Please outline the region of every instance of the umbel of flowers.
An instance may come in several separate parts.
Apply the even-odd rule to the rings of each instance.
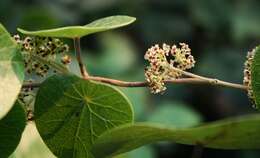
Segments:
[[[33,56],[37,56],[42,58],[48,61],[55,61],[56,57],[56,55],[61,54],[64,56],[60,59],[63,64],[69,64],[71,61],[70,57],[65,54],[69,52],[69,47],[68,45],[63,43],[60,39],[55,38],[37,37],[39,36],[31,37],[27,37],[23,39],[20,38],[18,34],[14,36],[15,41],[19,44],[22,50],[22,53],[25,63],[26,72],[30,74],[34,72],[36,75],[44,77],[48,72],[50,68],[48,64],[44,64],[33,59]]]
[[[243,84],[248,87],[247,92],[248,90],[248,96],[252,103],[255,108],[256,108],[255,103],[255,99],[252,87],[252,69],[251,71],[252,67],[253,61],[255,55],[256,49],[251,50],[253,51],[248,51],[247,55],[247,59],[244,65],[244,75]]]
[[[175,71],[177,70],[172,68],[176,68],[182,70],[186,70],[191,68],[194,67],[195,62],[194,58],[191,54],[191,50],[187,44],[183,43],[179,43],[179,47],[176,45],[172,45],[172,46],[165,44],[162,45],[162,48],[157,44],[148,49],[144,57],[145,59],[149,61],[149,66],[146,67],[145,71],[145,75],[146,79],[149,84],[150,89],[152,93],[161,93],[166,90],[165,84],[165,80],[176,79],[180,77],[182,75],[180,71]]]

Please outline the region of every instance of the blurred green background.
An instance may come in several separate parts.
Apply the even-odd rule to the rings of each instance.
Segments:
[[[102,17],[120,14],[138,17],[134,24],[121,29],[89,36],[82,39],[82,44],[85,60],[90,73],[96,75],[131,81],[144,80],[143,70],[145,66],[143,57],[147,48],[154,44],[164,42],[170,44],[181,42],[188,43],[197,62],[192,72],[242,84],[243,74],[243,65],[247,51],[260,44],[260,0],[199,0],[195,1],[189,0],[0,0],[0,20],[8,29],[13,34],[17,33],[16,27],[32,30],[70,25],[82,25]],[[252,108],[245,92],[226,88],[194,85],[168,85],[168,89],[164,95],[153,95],[145,88],[119,88],[127,94],[134,106],[136,121],[144,121],[161,122],[179,128],[192,126],[232,116],[242,115],[257,112]],[[121,158],[183,158],[192,156],[193,147],[166,142],[162,142],[141,148],[121,156]],[[50,158],[54,157],[40,139],[33,123],[29,123],[24,133],[22,141],[12,157],[21,158]],[[260,152],[248,150],[238,151],[204,149],[203,157],[217,158],[222,157],[247,158],[256,158],[260,156]],[[78,65],[72,64],[71,69],[76,70]]]

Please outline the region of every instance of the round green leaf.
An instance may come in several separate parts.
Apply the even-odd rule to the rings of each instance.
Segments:
[[[19,143],[26,124],[26,121],[25,112],[21,105],[17,102],[16,102],[13,107],[5,117],[1,120],[0,121],[0,158],[6,158],[15,150]]]
[[[92,152],[96,158],[101,158],[122,153],[127,152],[136,148],[147,144],[154,143],[160,141],[172,141],[178,143],[190,145],[195,145],[199,144],[205,147],[223,149],[260,149],[260,136],[259,134],[260,128],[259,124],[260,120],[260,115],[250,115],[242,117],[224,120],[211,123],[201,126],[193,128],[182,129],[170,128],[166,126],[149,124],[145,123],[138,123],[134,125],[125,125],[111,130],[101,135],[97,140],[93,146]]]
[[[18,28],[18,31],[24,34],[31,35],[43,36],[52,37],[56,37],[73,38],[85,36],[94,33],[109,30],[121,27],[128,25],[136,20],[134,17],[125,16],[121,16],[117,15],[119,16],[112,16],[100,19],[92,22],[86,25],[82,26],[73,26],[63,27],[54,29],[35,31],[28,31]]]
[[[133,113],[131,104],[125,96],[118,90],[108,85],[84,80],[75,76],[69,75],[54,75],[43,82],[38,92],[35,103],[35,118],[36,126],[40,134],[44,141],[50,149],[56,156],[64,158],[80,158],[84,157],[88,158],[92,156],[89,150],[96,139],[104,132],[122,124],[133,123]]]
[[[252,80],[251,78],[253,92],[255,99],[255,103],[257,108],[259,108],[260,106],[260,46],[259,46],[255,48],[255,53],[252,66]]]
[[[0,102],[1,100],[0,109],[0,119],[4,117],[12,107],[14,104],[15,100],[16,100],[22,85],[22,83],[24,79],[24,65],[22,57],[20,53],[20,51],[17,45],[10,35],[0,23],[0,82]]]

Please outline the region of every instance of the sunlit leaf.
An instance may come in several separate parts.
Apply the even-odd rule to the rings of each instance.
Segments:
[[[0,82],[0,115],[0,119],[3,118],[12,107],[13,106],[16,99],[21,88],[23,80],[24,80],[24,66],[22,57],[20,53],[20,51],[17,45],[10,35],[0,23]]]
[[[125,26],[135,21],[135,18],[133,17],[125,16],[121,16],[117,15],[119,16],[112,16],[100,19],[92,22],[86,25],[82,26],[70,26],[57,28],[53,29],[36,31],[28,31],[18,28],[18,31],[24,34],[29,35],[45,36],[50,37],[56,37],[73,38],[85,36],[94,33],[109,30]]]
[[[88,158],[92,156],[89,150],[94,142],[100,134],[119,125],[132,123],[133,119],[133,114],[132,107],[127,98],[118,90],[108,85],[84,80],[74,76],[68,75],[60,76],[56,75],[47,79],[41,86],[36,97],[35,108],[35,118],[36,126],[45,143],[56,156],[64,158],[79,158],[84,157]]]

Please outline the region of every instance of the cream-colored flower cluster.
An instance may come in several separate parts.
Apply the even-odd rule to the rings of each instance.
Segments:
[[[255,103],[254,99],[255,99],[252,88],[252,80],[251,82],[252,76],[251,72],[253,60],[255,55],[255,51],[256,49],[251,50],[253,51],[249,51],[247,55],[247,59],[244,65],[244,75],[243,84],[248,87],[248,96],[250,100],[251,100],[254,105]],[[254,106],[255,108],[255,105]]]
[[[164,81],[167,80],[171,79],[175,79],[181,76],[182,74],[173,69],[173,67],[181,70],[185,70],[189,69],[193,67],[195,63],[195,61],[192,55],[191,54],[191,50],[188,45],[184,43],[179,43],[180,47],[176,46],[177,45],[170,46],[166,44],[162,44],[162,48],[157,44],[148,49],[144,57],[145,59],[149,61],[150,65],[146,67],[145,72],[145,76],[150,88],[152,93],[160,93],[166,90],[165,84]]]
[[[44,64],[32,59],[32,55],[36,55],[49,61],[55,61],[56,55],[58,54],[62,54],[67,57],[62,57],[61,62],[64,64],[68,64],[70,61],[69,57],[65,54],[69,51],[69,49],[68,45],[64,44],[63,42],[56,38],[38,37],[39,36],[31,37],[27,37],[24,39],[20,39],[19,35],[15,35],[14,38],[17,43],[21,46],[22,52],[23,57],[24,57],[26,72],[30,74],[33,72],[37,75],[41,76],[45,76],[48,72],[50,68],[49,65]]]

